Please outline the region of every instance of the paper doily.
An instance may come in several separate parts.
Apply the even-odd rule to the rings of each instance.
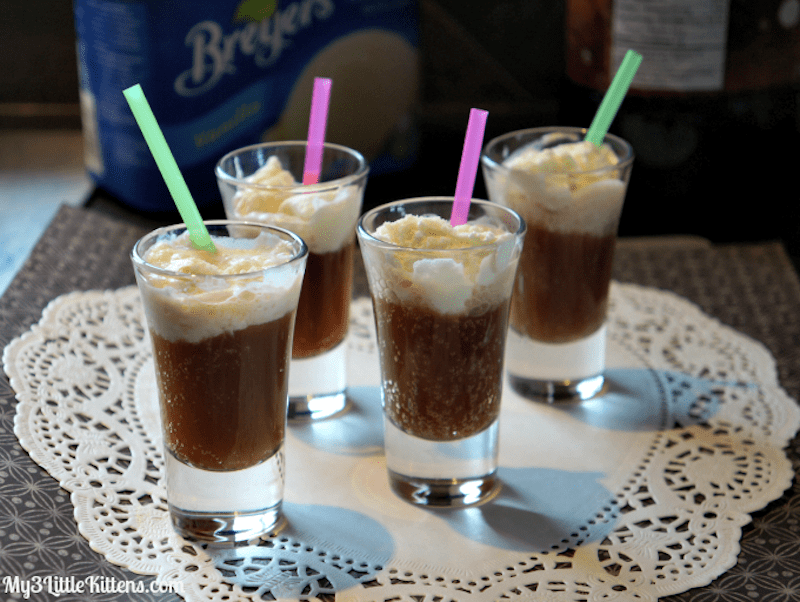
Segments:
[[[239,600],[310,599],[411,602],[536,599],[565,601],[652,600],[709,583],[735,563],[742,529],[753,513],[781,495],[794,475],[783,450],[800,425],[798,406],[779,386],[774,361],[763,346],[706,316],[688,301],[666,292],[618,283],[612,284],[607,361],[609,387],[605,396],[583,404],[559,407],[530,403],[505,388],[500,429],[500,475],[503,485],[498,496],[482,506],[458,511],[430,511],[403,503],[388,490],[382,446],[379,378],[370,301],[354,301],[349,339],[351,411],[329,421],[290,427],[287,438],[286,527],[251,545],[220,550],[188,543],[172,532],[166,510],[160,432],[149,345],[135,286],[111,292],[72,293],[48,305],[39,324],[5,347],[4,366],[19,400],[14,432],[33,459],[70,492],[80,533],[109,561],[165,582],[183,581],[186,600]]]

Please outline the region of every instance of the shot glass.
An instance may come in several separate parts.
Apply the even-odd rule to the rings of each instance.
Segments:
[[[279,523],[284,487],[284,446],[292,333],[307,254],[306,244],[292,232],[262,225],[222,221],[206,222],[218,251],[209,259],[210,253],[192,248],[183,225],[162,228],[149,233],[135,244],[131,256],[152,344],[164,442],[167,497],[173,528],[187,539],[209,542],[246,541],[269,531]],[[163,262],[169,253],[179,253],[184,267]],[[238,257],[244,268],[229,268],[228,254]]]
[[[493,226],[503,234],[494,241],[448,249],[414,248],[380,239],[376,234],[381,225],[410,215],[449,218],[453,199],[444,196],[402,200],[375,208],[360,218],[357,230],[374,307],[380,363],[386,461],[391,489],[402,499],[423,506],[458,507],[485,501],[497,490],[498,419],[501,405],[504,356],[511,292],[525,232],[525,224],[514,211],[486,201],[472,200],[467,223]]]
[[[506,362],[512,388],[527,398],[550,402],[586,400],[600,393],[604,385],[608,297],[618,226],[634,158],[631,144],[613,135],[607,135],[604,142],[617,161],[615,165],[588,169],[580,159],[567,168],[557,164],[560,159],[551,157],[535,168],[530,163],[545,149],[564,152],[563,144],[583,142],[585,130],[571,127],[543,127],[512,132],[491,140],[485,147],[481,162],[489,199],[517,211],[527,223],[528,231],[513,296]],[[591,143],[585,142],[589,154],[599,152]]]
[[[293,347],[289,391],[288,419],[320,419],[335,415],[346,407],[346,335],[348,331],[352,290],[356,223],[360,213],[369,168],[361,153],[343,146],[325,143],[319,184],[302,186],[306,144],[303,140],[259,144],[238,149],[224,156],[216,165],[216,175],[226,214],[229,219],[244,219],[286,228],[302,237],[309,249],[305,278],[298,308]]]

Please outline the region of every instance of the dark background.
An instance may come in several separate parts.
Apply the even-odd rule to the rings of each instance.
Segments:
[[[793,257],[800,256],[800,202],[795,175],[800,164],[800,73],[797,81],[776,89],[758,89],[732,94],[714,94],[699,98],[628,97],[610,130],[631,141],[637,155],[620,230],[620,235],[697,234],[717,242],[781,239]],[[418,109],[419,147],[416,164],[404,172],[370,177],[365,204],[370,206],[408,196],[453,193],[469,107],[482,107],[490,112],[485,139],[519,128],[556,124],[589,125],[601,95],[573,84],[565,75],[565,3],[560,0],[500,0],[493,2],[466,0],[420,0],[422,92]],[[67,0],[0,0],[0,128],[80,128],[72,3]],[[746,32],[760,25],[747,23],[747,1],[731,0],[731,15]],[[88,202],[115,203],[100,190]],[[485,187],[479,174],[474,196],[485,197]],[[797,27],[788,35],[800,35]]]

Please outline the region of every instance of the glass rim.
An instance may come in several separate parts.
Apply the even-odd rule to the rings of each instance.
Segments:
[[[217,219],[219,220],[207,220],[203,222],[206,226],[241,226],[273,231],[285,236],[283,240],[289,240],[297,244],[296,250],[292,257],[281,263],[247,272],[235,274],[195,274],[175,271],[157,266],[147,262],[139,251],[139,247],[145,242],[176,231],[188,231],[188,227],[183,223],[174,224],[157,228],[144,235],[134,243],[130,253],[131,259],[135,267],[146,270],[151,273],[175,279],[194,281],[212,278],[224,280],[235,280],[241,278],[249,278],[275,268],[283,267],[301,260],[308,255],[308,246],[302,238],[290,230],[276,226],[257,222],[240,220]]]
[[[233,186],[269,190],[286,190],[300,188],[310,191],[320,191],[342,187],[367,176],[370,170],[370,166],[364,157],[359,151],[340,144],[328,142],[323,143],[323,148],[341,152],[350,156],[356,160],[358,167],[354,173],[332,180],[321,181],[315,184],[305,185],[300,182],[292,185],[274,185],[249,182],[244,178],[233,176],[222,168],[224,162],[238,155],[256,150],[283,147],[294,148],[307,147],[307,140],[288,140],[256,143],[236,149],[227,153],[216,162],[214,172],[218,180],[223,181]]]
[[[365,220],[380,212],[396,206],[410,204],[419,205],[425,203],[436,202],[447,203],[452,206],[453,196],[429,196],[427,197],[414,197],[391,202],[373,208],[360,216],[357,225],[357,231],[360,237],[371,244],[382,247],[400,250],[432,252],[438,253],[461,252],[468,250],[480,250],[497,246],[496,242],[478,245],[446,249],[424,249],[404,246],[377,238],[364,227]],[[508,233],[517,238],[525,234],[527,227],[525,220],[513,209],[485,199],[471,199],[470,208],[474,206],[488,206],[514,217],[519,225],[516,231]]]
[[[542,134],[562,132],[569,134],[575,134],[579,136],[579,141],[583,141],[588,128],[572,126],[542,126],[511,131],[495,137],[488,142],[482,150],[480,160],[482,165],[500,171],[509,172],[514,170],[497,161],[489,155],[490,149],[509,139],[534,134]],[[575,170],[563,173],[586,175],[611,170],[626,169],[635,159],[632,145],[624,139],[613,134],[607,133],[604,138],[604,142],[611,141],[625,149],[625,153],[618,157],[618,164],[587,170]],[[520,148],[525,145],[521,143]]]

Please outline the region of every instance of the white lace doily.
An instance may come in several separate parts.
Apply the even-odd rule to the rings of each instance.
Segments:
[[[167,582],[182,581],[186,600],[322,599],[414,602],[524,599],[534,592],[537,600],[652,600],[709,583],[735,563],[742,528],[753,513],[781,495],[794,475],[782,449],[799,429],[798,405],[779,388],[774,361],[763,346],[708,317],[687,301],[667,292],[613,283],[610,308],[607,395],[585,404],[561,407],[530,403],[505,388],[500,429],[500,494],[489,503],[462,511],[434,511],[417,508],[398,500],[388,489],[382,445],[379,381],[371,306],[366,298],[355,301],[349,342],[352,409],[338,418],[288,429],[285,528],[251,545],[230,549],[205,548],[180,539],[169,525],[161,476],[163,462],[150,352],[136,287],[110,292],[74,293],[52,301],[39,324],[5,348],[4,366],[19,400],[14,432],[32,457],[70,492],[80,533],[109,561]]]

